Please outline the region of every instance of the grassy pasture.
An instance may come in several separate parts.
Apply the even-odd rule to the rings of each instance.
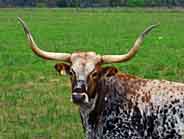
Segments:
[[[115,64],[121,71],[146,78],[150,78],[165,79],[175,81],[184,82],[184,11],[157,10],[131,9],[87,9],[83,10],[77,9],[0,9],[0,139],[75,139],[79,139],[83,138],[83,132],[78,112],[78,108],[70,102],[70,84],[68,76],[62,77],[58,76],[53,68],[55,63],[52,61],[45,61],[35,56],[27,46],[27,43],[22,29],[16,18],[18,16],[22,17],[28,24],[39,47],[45,50],[61,52],[86,51],[95,51],[100,54],[117,54],[126,53],[132,45],[138,34],[144,30],[144,28],[151,24],[160,22],[161,25],[148,36],[139,52],[134,59],[127,63]]]

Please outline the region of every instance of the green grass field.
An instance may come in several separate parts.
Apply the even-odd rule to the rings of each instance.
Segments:
[[[153,78],[184,82],[184,11],[141,9],[50,9],[0,9],[0,139],[83,139],[83,132],[78,111],[78,107],[70,102],[70,82],[68,76],[62,77],[57,74],[54,69],[55,61],[45,61],[34,55],[28,47],[23,30],[16,18],[18,16],[22,17],[28,24],[39,47],[45,50],[61,52],[86,51],[95,51],[100,54],[119,54],[126,53],[132,45],[138,34],[144,30],[149,25],[160,22],[160,26],[156,29],[146,38],[144,43],[139,52],[134,59],[127,63],[115,64],[120,70],[120,71],[146,78]]]

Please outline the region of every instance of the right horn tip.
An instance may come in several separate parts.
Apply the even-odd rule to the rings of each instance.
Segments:
[[[155,27],[160,26],[160,22],[157,23],[153,25]]]

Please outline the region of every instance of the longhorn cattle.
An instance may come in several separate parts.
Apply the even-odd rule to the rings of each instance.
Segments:
[[[118,72],[118,70],[114,67],[102,67],[101,64],[112,63],[118,63],[127,61],[134,57],[145,37],[151,30],[158,25],[152,25],[145,30],[138,38],[128,53],[123,55],[99,55],[94,52],[75,52],[71,54],[63,53],[47,52],[38,48],[25,22],[20,18],[18,18],[21,23],[22,24],[29,43],[29,45],[35,54],[45,59],[61,61],[69,64],[59,63],[55,65],[55,69],[60,73],[65,72],[70,75],[72,87],[72,93],[71,97],[73,102],[79,106],[80,110],[80,114],[85,133],[86,139],[181,139],[184,133],[184,84],[162,80],[150,80]]]

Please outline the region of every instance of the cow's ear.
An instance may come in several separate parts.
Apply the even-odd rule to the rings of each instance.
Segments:
[[[65,75],[69,73],[70,69],[70,65],[62,63],[57,63],[55,66],[56,71],[58,71],[60,75]]]
[[[117,68],[113,67],[104,67],[102,70],[103,75],[107,77],[113,76],[114,75],[118,72]]]

